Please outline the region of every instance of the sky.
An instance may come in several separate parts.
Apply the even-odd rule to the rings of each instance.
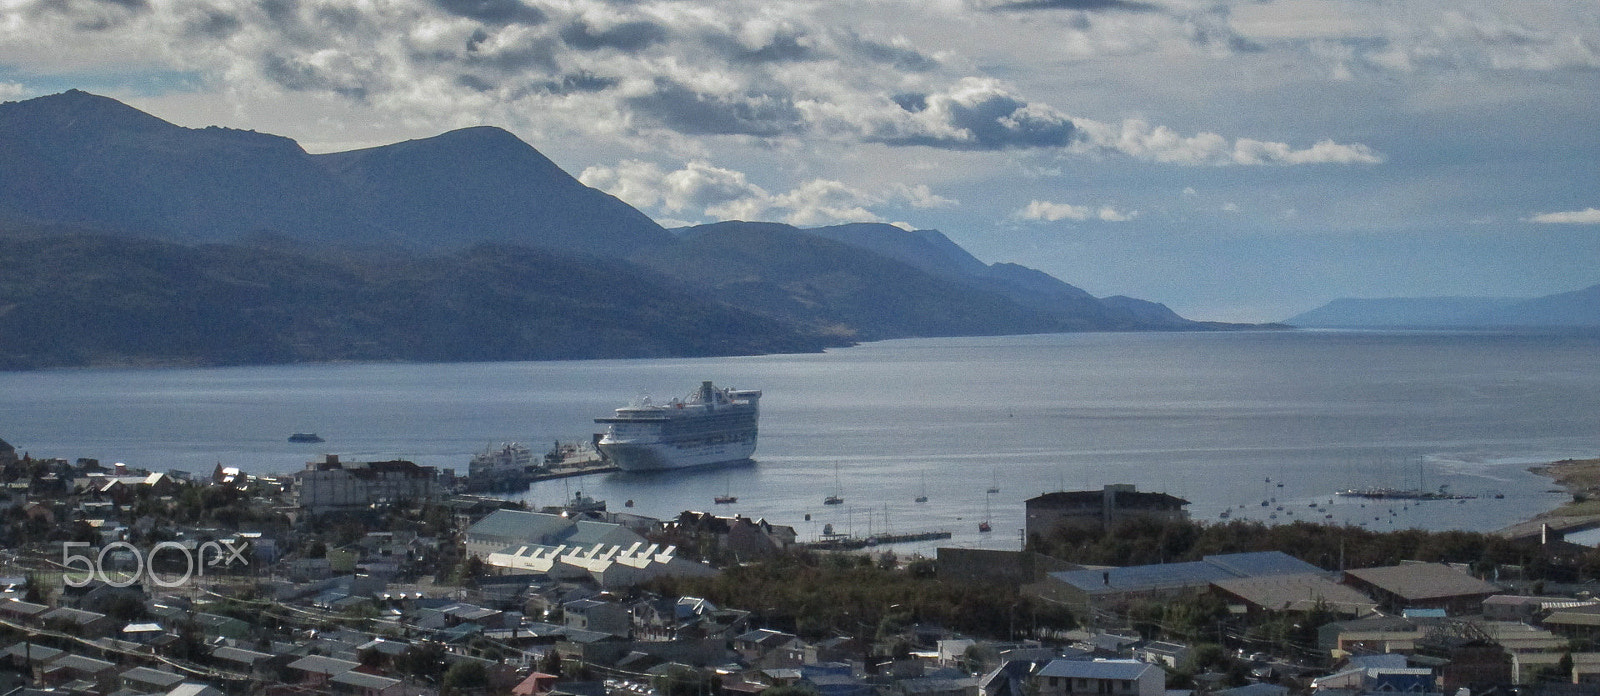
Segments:
[[[0,100],[24,99],[76,88],[113,97],[182,126],[220,125],[286,135],[313,153],[370,147],[482,124],[509,129],[585,183],[618,196],[668,227],[730,219],[780,221],[805,227],[870,220],[941,231],[982,260],[1030,265],[1099,296],[1127,295],[1164,303],[1190,319],[1277,321],[1340,297],[1537,296],[1600,284],[1600,2],[1587,0],[924,0],[0,0]]]

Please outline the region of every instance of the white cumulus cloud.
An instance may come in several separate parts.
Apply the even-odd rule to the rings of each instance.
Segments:
[[[1095,207],[1086,205],[1078,205],[1037,200],[1033,200],[1026,206],[1013,214],[1014,218],[1022,220],[1050,222],[1065,220],[1081,221],[1098,220],[1108,222],[1122,222],[1134,219],[1138,215],[1138,211],[1123,211],[1110,206]]]
[[[1600,209],[1591,207],[1580,211],[1574,211],[1543,213],[1534,215],[1527,220],[1538,223],[1575,224],[1600,224]]]
[[[816,226],[854,222],[883,222],[884,218],[872,210],[873,206],[898,203],[917,208],[950,207],[957,201],[937,195],[925,184],[909,185],[895,181],[874,192],[835,180],[816,178],[804,182],[789,191],[773,193],[749,181],[746,174],[698,160],[689,162],[680,169],[668,171],[653,163],[627,159],[614,167],[590,166],[577,177],[584,184],[605,191],[637,207],[657,210],[673,216],[686,215],[711,220],[748,220],[777,221],[799,226]]]
[[[1087,119],[1073,119],[1073,124],[1083,136],[1072,146],[1075,150],[1086,152],[1117,152],[1142,160],[1185,165],[1264,165],[1335,164],[1376,164],[1384,161],[1381,154],[1363,144],[1340,144],[1330,140],[1320,141],[1307,148],[1297,149],[1286,143],[1240,138],[1231,140],[1218,134],[1206,132],[1187,137],[1166,126],[1154,126],[1141,119],[1126,119],[1120,124],[1110,124]]]

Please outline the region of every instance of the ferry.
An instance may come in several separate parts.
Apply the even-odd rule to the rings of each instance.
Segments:
[[[596,423],[608,426],[595,444],[604,457],[623,471],[633,472],[669,470],[747,462],[754,453],[757,443],[760,391],[715,387],[711,381],[704,381],[698,389],[681,399],[675,398],[664,404],[653,404],[648,397],[615,411],[615,416],[594,419]]]

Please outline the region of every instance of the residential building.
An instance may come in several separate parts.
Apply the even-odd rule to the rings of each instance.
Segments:
[[[719,552],[731,553],[740,558],[768,555],[784,551],[792,547],[798,538],[794,527],[773,524],[763,519],[752,519],[739,515],[729,517],[694,511],[684,511],[667,528],[667,533],[673,537],[672,541],[681,545],[693,544],[700,547],[703,555]]]
[[[321,461],[308,462],[305,469],[294,473],[291,501],[296,506],[317,512],[388,505],[403,501],[426,501],[438,497],[437,472],[433,467],[425,467],[403,460],[372,462],[341,462],[338,456],[329,454]]]
[[[1190,655],[1190,648],[1185,645],[1161,641],[1151,640],[1135,648],[1135,658],[1142,662],[1160,665],[1170,669],[1177,669]]]
[[[1130,660],[1052,660],[1033,676],[1034,692],[1041,696],[1163,696],[1165,689],[1165,672],[1156,665]]]
[[[769,668],[793,668],[803,664],[805,655],[805,644],[795,635],[767,629],[758,629],[736,636],[732,646],[744,663],[754,667]]]
[[[566,603],[563,607],[563,621],[566,626],[577,629],[608,633],[628,638],[632,631],[632,615],[630,611],[614,602],[585,598]]]

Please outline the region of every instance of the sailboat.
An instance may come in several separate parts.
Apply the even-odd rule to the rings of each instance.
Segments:
[[[733,504],[737,502],[737,497],[732,495],[731,496],[731,491],[728,487],[727,481],[725,478],[725,490],[724,494],[715,496],[713,501],[717,504]]]
[[[824,505],[838,505],[843,503],[842,492],[842,488],[839,483],[838,474],[838,468],[836,463],[835,469],[836,489],[837,493],[826,496],[823,502]]]
[[[992,531],[992,527],[990,521],[991,516],[990,509],[990,498],[988,494],[986,494],[985,503],[985,515],[984,520],[979,523],[978,530],[981,533],[986,533]]]
[[[920,494],[915,499],[915,503],[925,503],[929,500],[926,494],[926,489],[925,472],[922,477],[922,482]]]
[[[998,479],[998,473],[996,469],[992,474],[992,481],[991,486],[987,491],[988,494],[999,494]]]

